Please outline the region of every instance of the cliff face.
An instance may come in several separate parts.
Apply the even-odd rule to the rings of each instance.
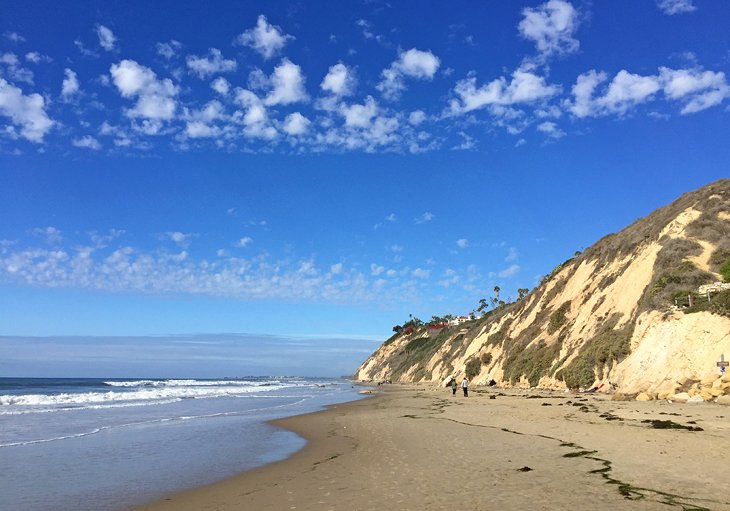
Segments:
[[[441,381],[468,373],[476,384],[494,381],[505,386],[537,386],[547,388],[588,388],[611,384],[624,393],[671,394],[692,383],[720,374],[715,363],[723,353],[730,359],[730,290],[721,290],[708,296],[698,294],[699,286],[723,280],[730,272],[730,179],[724,179],[685,195],[621,231],[601,239],[589,249],[557,267],[543,282],[523,299],[497,308],[480,319],[435,331],[424,326],[391,337],[355,373],[357,380]]]

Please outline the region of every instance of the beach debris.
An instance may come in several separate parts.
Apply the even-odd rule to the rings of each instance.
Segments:
[[[530,467],[528,466],[524,466],[521,468],[516,470],[519,472],[528,472],[534,470]]]
[[[703,431],[703,428],[696,426],[690,426],[679,424],[670,420],[646,419],[641,422],[651,424],[651,427],[655,429],[684,429],[690,431]]]
[[[568,458],[583,457],[588,455],[595,454],[598,452],[594,450],[582,450],[580,451],[567,453],[562,455],[564,458]]]
[[[609,412],[606,412],[602,414],[601,413],[600,417],[605,419],[608,421],[614,421],[616,420],[622,422],[624,419]]]

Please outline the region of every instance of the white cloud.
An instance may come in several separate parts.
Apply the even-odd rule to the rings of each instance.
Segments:
[[[117,39],[111,30],[105,26],[101,25],[97,25],[96,30],[100,45],[107,51],[114,51]]]
[[[730,96],[730,89],[722,72],[703,71],[696,69],[678,69],[660,68],[658,75],[641,76],[624,70],[619,71],[605,89],[603,95],[596,94],[598,87],[608,79],[606,73],[593,70],[580,75],[572,89],[573,101],[565,101],[569,111],[579,118],[614,114],[622,116],[638,105],[654,100],[659,92],[663,92],[665,99],[683,102],[682,114],[694,113],[719,104]]]
[[[45,102],[43,97],[36,93],[24,95],[21,89],[0,78],[0,114],[10,118],[13,126],[7,128],[5,132],[15,137],[15,128],[20,128],[20,136],[34,143],[40,143],[48,132],[55,124],[49,117],[45,110]]]
[[[592,70],[577,77],[576,82],[572,88],[573,101],[568,104],[569,110],[577,117],[581,118],[593,115],[596,115],[596,108],[593,97],[594,92],[598,85],[606,80],[607,76],[605,72],[599,72]]]
[[[237,62],[234,60],[224,59],[220,50],[216,48],[210,48],[208,56],[203,56],[189,55],[186,59],[186,63],[189,69],[200,78],[204,79],[212,74],[230,72],[237,70]]]
[[[506,106],[523,103],[531,103],[549,98],[559,93],[561,89],[558,85],[547,85],[544,78],[523,70],[516,70],[512,76],[512,80],[508,82],[503,76],[477,88],[476,83],[476,76],[471,76],[456,83],[454,91],[458,97],[450,102],[450,110],[453,115],[468,112],[491,105]]]
[[[370,271],[371,275],[376,276],[380,275],[385,271],[385,267],[372,263],[370,266]]]
[[[251,237],[245,236],[247,237],[245,237],[240,238],[236,244],[237,247],[244,248],[248,246],[253,240]]]
[[[74,147],[90,149],[94,150],[98,150],[101,148],[101,144],[93,136],[86,135],[72,140],[72,144]]]
[[[281,62],[274,70],[270,78],[272,89],[264,100],[264,104],[269,106],[274,105],[284,105],[307,100],[308,97],[304,88],[304,78],[301,72],[301,67],[284,58]]]
[[[204,107],[198,110],[192,110],[184,109],[182,116],[187,122],[184,135],[190,138],[209,138],[221,135],[222,131],[221,128],[210,124],[222,119],[226,119],[225,111],[223,105],[217,100],[211,100]]]
[[[76,73],[70,69],[66,68],[64,72],[65,77],[62,83],[62,87],[61,94],[62,98],[67,99],[76,94],[79,90],[79,85]]]
[[[505,278],[513,276],[517,274],[520,270],[520,266],[516,264],[514,264],[510,266],[510,267],[499,272],[498,275],[501,278]]]
[[[192,234],[186,234],[179,231],[170,231],[163,234],[162,238],[171,241],[177,245],[182,248],[186,248],[190,245],[190,241],[193,236]]]
[[[403,74],[407,76],[419,79],[432,79],[441,64],[439,58],[429,51],[423,51],[413,48],[399,55],[399,60],[392,64]]]
[[[294,39],[294,37],[283,33],[279,27],[269,24],[265,16],[260,14],[255,27],[244,32],[238,36],[237,41],[239,44],[253,48],[267,60],[271,58],[280,52],[288,41]]]
[[[685,69],[675,70],[662,67],[660,71],[660,77],[663,83],[663,89],[666,96],[672,100],[683,100],[687,101],[681,112],[683,114],[694,113],[719,104],[726,98],[730,96],[730,89],[722,72],[703,71],[695,69]]]
[[[182,48],[182,44],[176,40],[170,40],[169,42],[163,43],[157,43],[156,48],[157,54],[169,60],[176,56],[178,51]]]
[[[426,269],[419,268],[415,268],[411,273],[414,277],[421,279],[427,279],[430,277],[431,271]]]
[[[185,129],[185,136],[193,139],[202,138],[210,138],[219,136],[221,134],[221,130],[219,127],[211,125],[201,121],[187,121]]]
[[[447,268],[444,272],[441,278],[438,283],[441,287],[448,288],[459,283],[461,279],[457,272],[451,268]]]
[[[461,143],[452,147],[453,150],[470,150],[476,147],[476,140],[470,135],[463,131],[459,131],[458,134],[462,139]]]
[[[211,88],[219,94],[224,96],[228,94],[230,90],[230,83],[226,79],[222,77],[217,77],[211,84]]]
[[[429,51],[423,51],[413,48],[405,52],[401,52],[398,59],[382,72],[382,80],[376,87],[383,95],[383,97],[389,100],[395,100],[399,98],[401,93],[405,88],[404,77],[431,80],[440,66],[440,62],[439,58]]]
[[[63,239],[62,235],[60,230],[54,227],[50,226],[43,228],[37,228],[33,229],[32,233],[36,236],[43,238],[46,243],[53,245],[60,243]]]
[[[5,38],[14,43],[26,42],[25,38],[16,32],[4,32],[3,35]]]
[[[169,120],[174,117],[177,107],[175,98],[179,89],[168,79],[159,80],[152,70],[133,61],[125,59],[119,63],[111,65],[110,72],[113,82],[123,97],[128,98],[137,98],[137,102],[132,109],[127,110],[126,115],[131,118],[140,118],[150,121],[143,126],[148,134],[156,134],[161,127],[160,121]]]
[[[261,91],[269,89],[272,86],[270,77],[265,74],[262,70],[258,68],[254,68],[249,74],[248,78],[247,83],[249,89],[255,91]]]
[[[695,11],[697,7],[694,4],[693,0],[657,0],[657,5],[661,11],[668,15],[672,15],[686,13]]]
[[[625,70],[620,70],[608,86],[603,96],[594,97],[594,93],[599,84],[606,80],[606,74],[592,70],[579,76],[572,90],[574,98],[573,102],[569,104],[570,111],[578,118],[614,114],[623,115],[632,108],[651,99],[655,93],[662,89],[658,78],[653,76],[642,76],[630,73]]]
[[[549,137],[555,139],[561,138],[567,134],[564,131],[558,128],[556,123],[551,121],[545,121],[537,126],[537,130],[545,134]]]
[[[417,224],[421,224],[426,223],[432,221],[435,215],[430,212],[426,212],[413,220]]]
[[[186,119],[199,120],[206,122],[211,122],[225,118],[224,107],[220,101],[216,100],[211,100],[198,110],[188,111],[186,109],[185,115]]]
[[[355,24],[363,29],[363,36],[367,39],[371,39],[375,38],[375,34],[372,31],[372,24],[368,20],[362,19],[358,19]]]
[[[414,126],[418,126],[426,120],[426,114],[421,110],[417,110],[409,113],[409,123]]]
[[[5,65],[6,67],[6,73],[8,77],[17,82],[23,82],[32,85],[34,84],[34,73],[29,69],[22,67],[19,59],[14,53],[8,52],[0,55],[0,64]]]
[[[320,84],[321,89],[334,95],[339,97],[346,96],[353,94],[358,83],[353,70],[342,63],[338,63],[330,67],[328,73]]]
[[[571,3],[563,0],[551,0],[534,8],[526,8],[522,10],[523,18],[518,26],[520,34],[525,38],[534,42],[539,53],[544,57],[554,54],[572,53],[578,50],[580,42],[572,37],[578,26],[577,13]]]
[[[463,249],[469,247],[469,243],[468,239],[465,239],[461,238],[463,239],[459,239],[455,242],[458,247]]]
[[[607,110],[613,112],[623,113],[633,106],[647,101],[662,87],[656,77],[650,76],[643,76],[635,74],[622,70],[617,74],[609,85],[605,95],[599,99],[599,104]]]
[[[98,58],[99,54],[95,51],[85,47],[82,41],[78,40],[74,40],[74,44],[77,48],[81,54],[87,57]]]
[[[390,213],[385,219],[385,221],[389,223],[393,223],[397,221],[397,217],[394,213]],[[372,227],[376,230],[382,227],[384,223],[378,222]]]
[[[37,51],[33,51],[25,54],[25,60],[32,63],[37,64],[44,62],[52,62],[52,60],[49,56],[41,54]]]
[[[271,125],[265,105],[257,95],[247,89],[236,89],[235,102],[245,108],[245,112],[241,114],[234,114],[234,119],[244,125],[244,136],[251,138],[259,138],[269,140],[276,138],[278,134],[275,128]]]
[[[341,105],[340,112],[345,119],[345,124],[347,127],[362,128],[366,128],[370,126],[372,120],[378,112],[378,106],[372,97],[368,96],[363,104]]]
[[[321,269],[313,260],[287,261],[269,261],[263,257],[248,259],[230,256],[226,250],[219,250],[214,260],[195,260],[187,251],[171,252],[162,249],[146,252],[127,246],[105,248],[87,245],[69,249],[56,246],[52,248],[18,248],[0,247],[0,279],[6,282],[37,287],[86,289],[110,292],[127,292],[157,294],[181,294],[233,297],[243,299],[281,299],[338,303],[361,303],[386,297],[388,282],[370,282],[365,275],[354,270],[348,270],[339,263]],[[393,290],[392,296],[399,300],[411,299],[412,291],[405,287]]]
[[[286,117],[282,129],[288,134],[294,136],[302,135],[306,133],[311,125],[311,121],[298,112],[294,112]]]

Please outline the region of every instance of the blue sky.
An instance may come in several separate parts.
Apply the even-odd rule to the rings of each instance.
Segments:
[[[1,2],[0,33],[0,311],[0,334],[8,336],[147,336],[227,332],[381,340],[408,317],[468,313],[498,285],[504,299],[533,286],[556,265],[598,240],[691,190],[728,175],[729,129],[730,6],[723,2],[681,0],[596,2],[551,0],[547,2],[251,2],[110,2]]]

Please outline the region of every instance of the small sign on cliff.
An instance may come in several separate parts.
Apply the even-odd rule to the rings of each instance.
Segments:
[[[726,369],[727,366],[730,365],[730,362],[724,360],[724,354],[721,354],[720,359],[716,364],[720,369],[721,373],[725,373]]]

